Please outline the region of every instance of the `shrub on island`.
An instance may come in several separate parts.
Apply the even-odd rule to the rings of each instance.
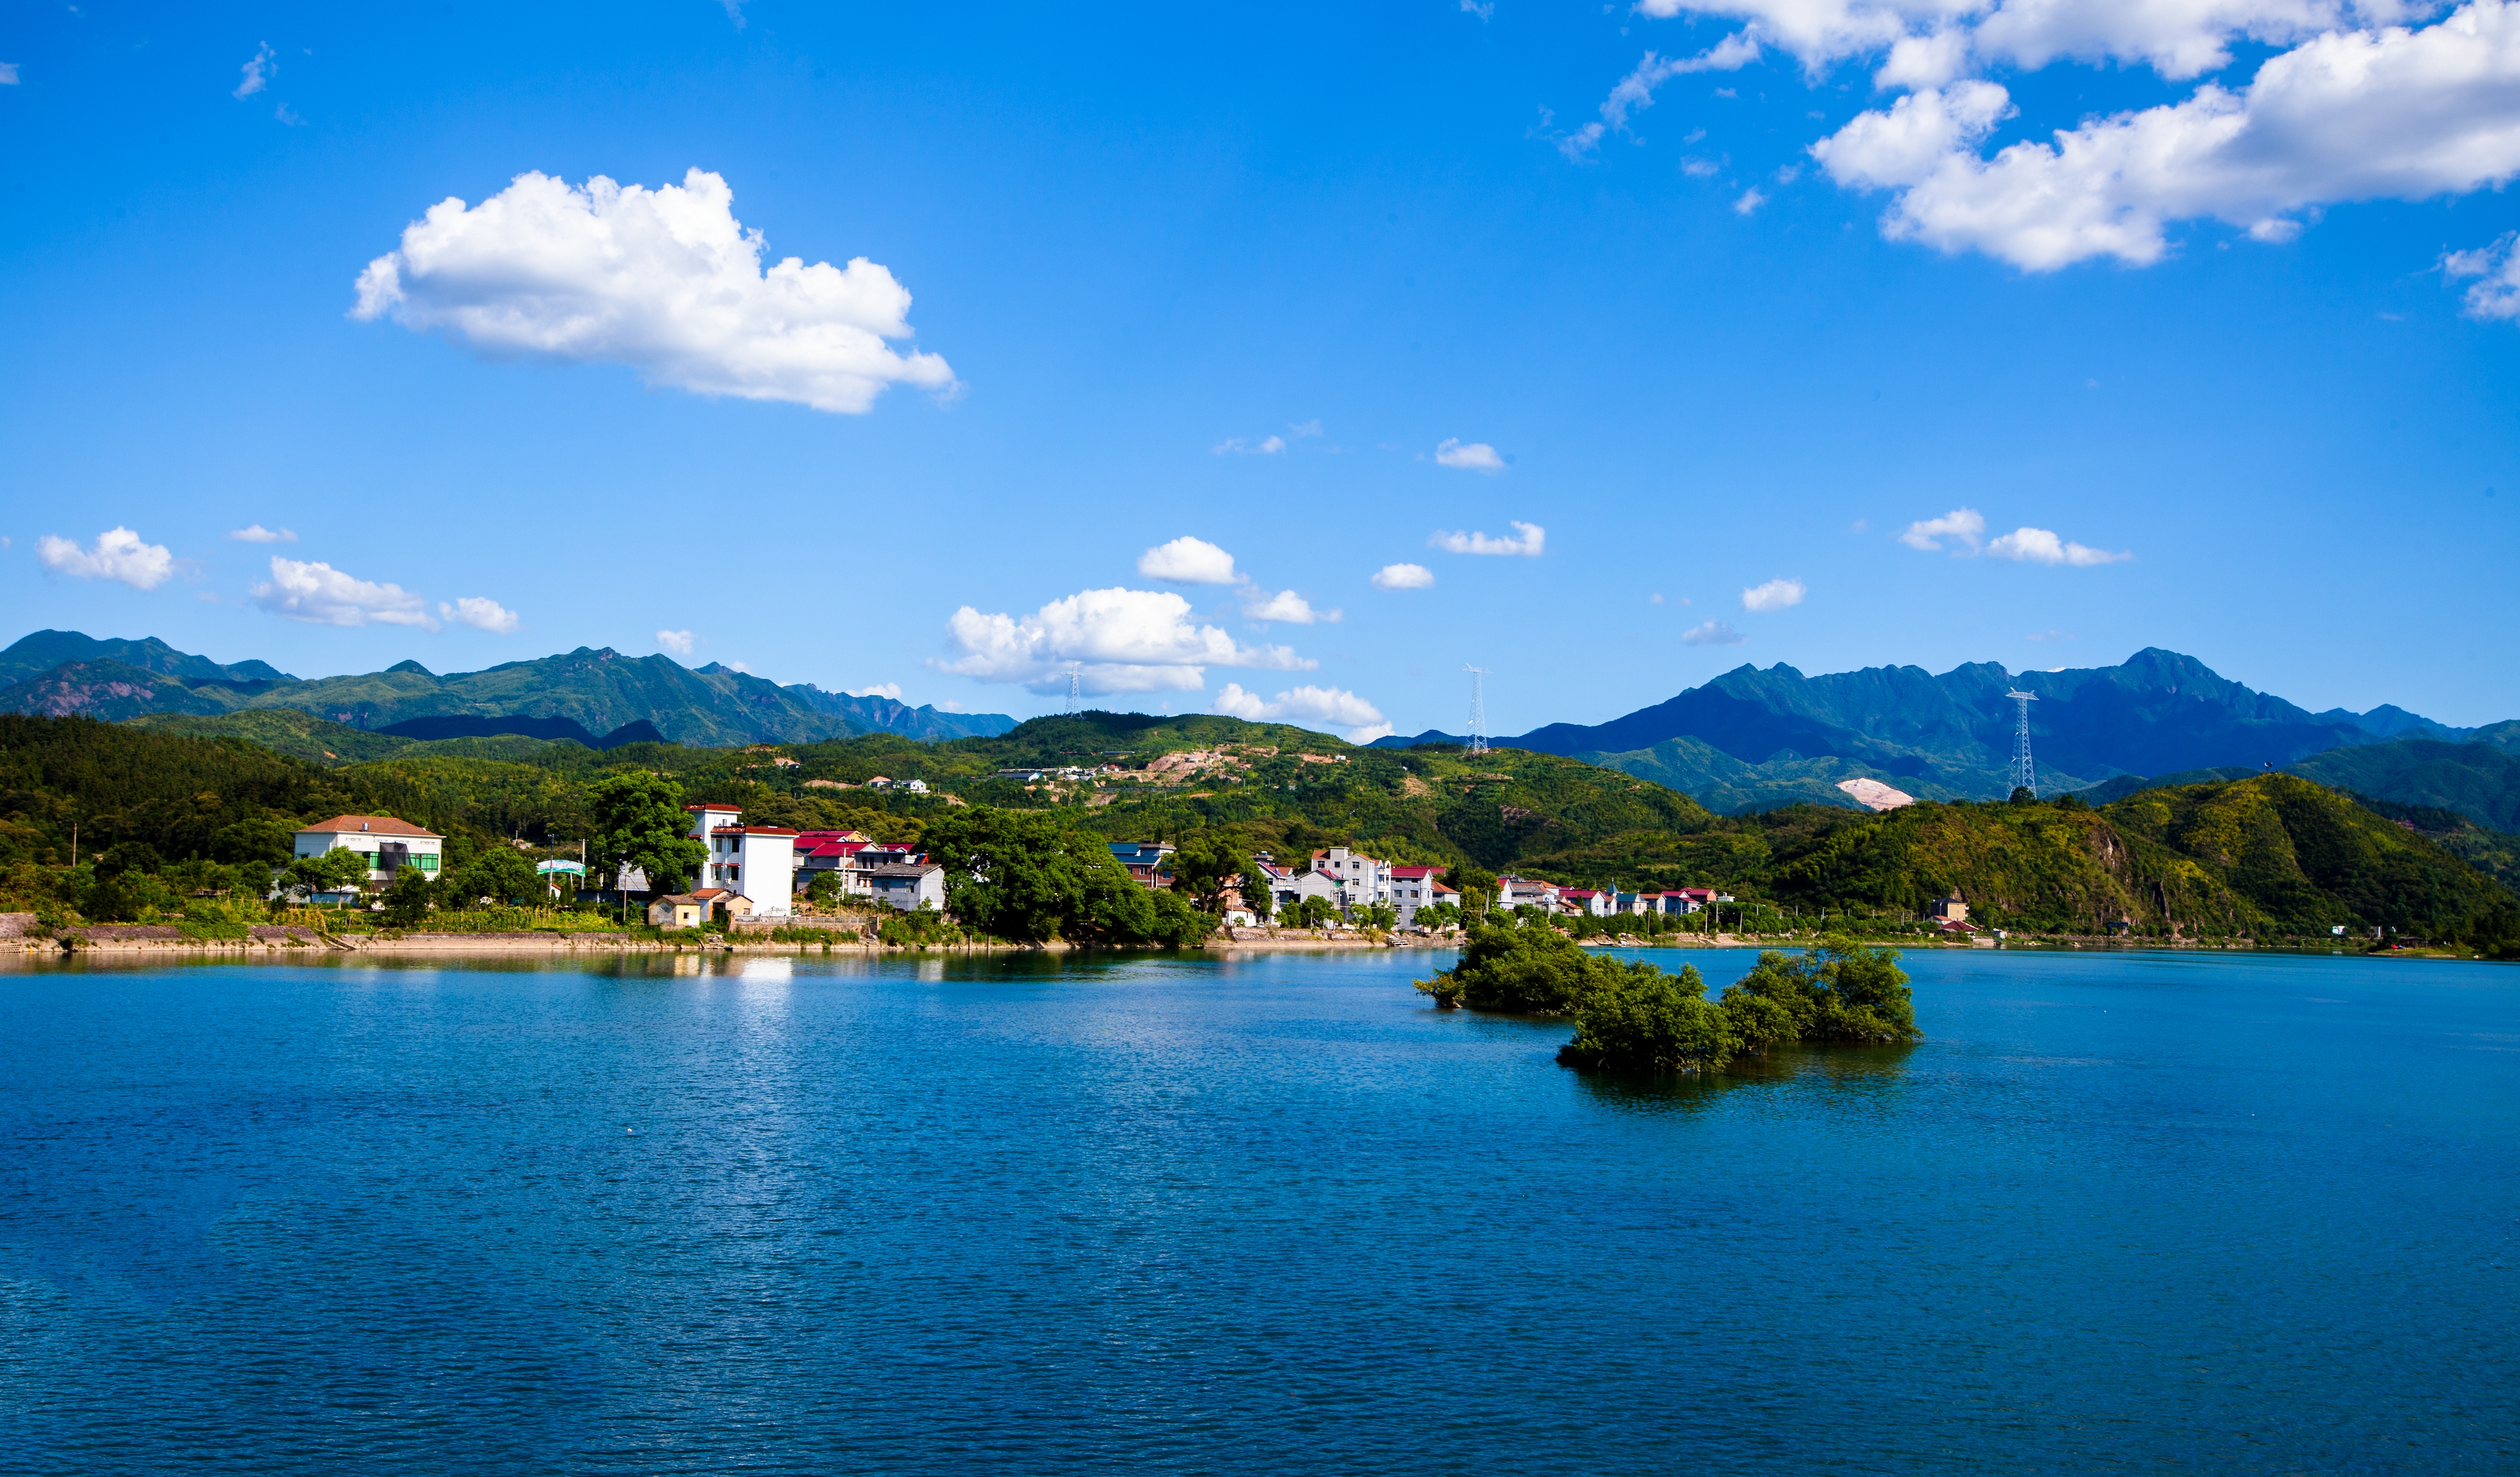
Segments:
[[[1578,1031],[1558,1058],[1572,1066],[1645,1071],[1717,1071],[1742,1055],[1759,1055],[1783,1043],[1890,1044],[1918,1040],[1910,989],[1895,951],[1833,938],[1799,955],[1764,951],[1751,971],[1715,1001],[1707,1000],[1703,978],[1692,964],[1676,972],[1589,953],[1550,927],[1504,924],[1474,930],[1455,967],[1417,985],[1441,1005],[1515,1013],[1573,1017]]]

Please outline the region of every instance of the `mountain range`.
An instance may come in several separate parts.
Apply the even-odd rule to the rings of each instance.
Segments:
[[[1016,726],[1010,715],[951,713],[883,697],[830,692],[808,684],[782,686],[717,663],[692,670],[661,654],[631,658],[609,649],[590,649],[466,673],[438,675],[412,660],[367,675],[299,679],[260,661],[221,664],[177,650],[158,640],[98,640],[73,631],[32,633],[0,652],[0,711],[121,721],[152,714],[214,715],[289,707],[348,727],[430,738],[507,733],[577,739],[594,747],[645,738],[707,746],[814,741],[878,732],[921,739],[995,736]]]
[[[2408,740],[2520,750],[2520,721],[2475,730],[2453,728],[2390,705],[2360,714],[2339,708],[2317,713],[2225,678],[2192,656],[2147,648],[2117,666],[2014,673],[1996,663],[1970,663],[1939,675],[1909,665],[1809,677],[1789,666],[1741,666],[1666,701],[1598,725],[1554,724],[1490,743],[1580,758],[1684,790],[1718,812],[1737,813],[1804,800],[1846,805],[1840,782],[1873,778],[1922,799],[1999,798],[2008,793],[2018,710],[2009,693],[2029,692],[2032,744],[2042,791],[2085,789],[2124,776],[2155,776],[2213,768],[2278,769],[2330,750]],[[1376,740],[1385,747],[1462,741],[1456,736],[1434,733]]]

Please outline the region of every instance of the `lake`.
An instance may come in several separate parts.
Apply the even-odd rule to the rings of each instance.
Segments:
[[[0,974],[0,1468],[13,1472],[1154,1472],[2128,1471],[2506,1473],[2520,1466],[2520,968],[2432,962],[1974,951],[1910,955],[1923,1045],[1797,1053],[1755,1075],[1682,1084],[1593,1080],[1552,1063],[1569,1027],[1431,1010],[1409,987],[1433,957],[937,961],[640,960],[616,968],[42,965]],[[1729,982],[1750,955],[1652,953]]]

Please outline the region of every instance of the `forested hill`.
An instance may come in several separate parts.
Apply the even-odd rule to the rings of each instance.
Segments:
[[[862,828],[881,838],[916,841],[932,819],[960,804],[1056,810],[1074,827],[1112,839],[1176,839],[1220,827],[1241,846],[1296,861],[1316,847],[1348,842],[1393,861],[1467,865],[1620,889],[1711,884],[1779,910],[1903,916],[1955,889],[1997,926],[2090,934],[2122,926],[2139,937],[2303,937],[2383,925],[2425,937],[2475,940],[2520,936],[2513,895],[2414,824],[2376,814],[2341,792],[2282,774],[2145,790],[2095,811],[2079,802],[1925,802],[1881,815],[1803,804],[1750,817],[1716,817],[1688,797],[1623,773],[1530,751],[1362,750],[1314,733],[1225,718],[1090,714],[1030,722],[1004,736],[928,744],[881,735],[809,744],[712,749],[639,743],[601,753],[571,742],[507,738],[405,742],[384,757],[310,763],[245,742],[66,720],[0,718],[0,861],[41,868],[66,861],[70,822],[79,821],[88,850],[145,846],[169,863],[189,857],[238,865],[276,860],[298,821],[347,810],[400,815],[472,845],[513,837],[569,847],[589,830],[585,787],[608,772],[644,768],[672,777],[691,798],[733,801],[762,823]]]
[[[2489,739],[2493,731],[2460,731],[2386,705],[2361,715],[2337,709],[2317,713],[2223,677],[2193,657],[2149,648],[2113,666],[2015,673],[1994,663],[1970,663],[1938,675],[1917,667],[1881,667],[1810,677],[1788,666],[1741,666],[1664,702],[1598,725],[1552,724],[1501,744],[1588,758],[1682,789],[1720,811],[1763,809],[1804,798],[1843,804],[1833,787],[1842,780],[1873,778],[1924,798],[2002,798],[2017,718],[2012,690],[2037,694],[2030,713],[2035,751],[2048,788],[2083,788],[2122,774],[2158,775],[2215,766],[2278,767],[2317,753],[2394,738]],[[1379,740],[1392,748],[1443,736]]]
[[[661,654],[638,657],[597,648],[443,677],[411,660],[378,673],[299,680],[258,661],[222,665],[177,651],[158,641],[99,641],[74,632],[44,631],[29,635],[0,653],[0,711],[120,720],[153,714],[210,716],[291,708],[354,729],[379,730],[422,719],[518,719],[572,723],[589,736],[608,736],[644,721],[670,741],[695,744],[804,741],[872,732],[932,739],[1001,733],[1014,726],[1007,715],[948,713],[884,697],[832,693],[808,684],[783,686],[714,663],[692,670]]]

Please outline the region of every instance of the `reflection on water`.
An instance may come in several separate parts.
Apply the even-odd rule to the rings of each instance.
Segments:
[[[2520,1053],[2476,1047],[2520,1036],[2520,970],[2337,961],[2210,962],[1964,954],[1911,956],[1923,1044],[1788,1050],[1712,1077],[1581,1074],[1553,1062],[1570,1025],[1436,1010],[1409,986],[1427,957],[692,954],[604,959],[45,966],[0,973],[0,1467],[51,1472],[1238,1472],[1989,1471],[2508,1471],[2511,1168],[2520,1162]],[[1689,955],[1720,992],[1752,959]]]

